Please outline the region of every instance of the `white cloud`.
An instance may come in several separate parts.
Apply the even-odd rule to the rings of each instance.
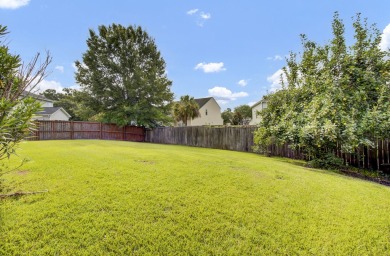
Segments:
[[[64,67],[62,66],[57,66],[54,68],[62,73],[64,72]]]
[[[250,102],[246,104],[249,105],[251,107],[258,102]]]
[[[197,9],[192,9],[186,12],[186,14],[190,16],[194,16],[195,21],[198,26],[203,27],[206,21],[212,18],[210,13],[207,13],[196,8]]]
[[[16,9],[22,7],[26,5],[31,1],[29,0],[0,0],[0,8],[7,9]]]
[[[380,47],[382,51],[387,51],[390,47],[390,25],[389,23],[383,31],[382,37],[380,45]]]
[[[224,87],[221,87],[217,86],[208,90],[209,95],[215,98],[219,104],[223,105],[228,103],[228,102],[236,100],[238,98],[247,97],[248,95],[248,93],[244,92],[238,92],[234,93],[230,90]]]
[[[226,69],[225,67],[224,69],[224,64],[223,62],[215,63],[207,63],[201,62],[203,63],[200,63],[195,66],[195,70],[202,69],[205,73],[209,73],[225,71]]]
[[[283,57],[280,55],[276,55],[272,57],[267,57],[267,61],[268,60],[276,61],[283,60]]]
[[[192,9],[188,11],[187,10],[187,15],[192,15],[198,12],[200,10],[198,9]]]
[[[225,105],[231,101],[218,99],[216,100],[219,105]]]
[[[285,82],[286,82],[285,80],[284,73],[282,69],[280,69],[275,72],[275,73],[270,76],[267,77],[267,81],[272,84],[271,85],[270,91],[273,92],[274,92],[282,88],[281,81],[281,76],[283,77],[284,81]]]
[[[211,14],[210,13],[206,13],[202,12],[200,14],[200,18],[204,20],[207,20],[211,18]]]
[[[62,83],[52,80],[43,80],[36,86],[35,90],[36,89],[40,92],[42,92],[48,89],[54,89],[58,92],[61,92],[64,87],[60,84]]]
[[[248,84],[248,80],[243,79],[239,81],[238,82],[237,84],[243,87],[244,87]]]
[[[75,85],[68,87],[72,89],[80,90],[81,88],[79,84],[73,84]]]

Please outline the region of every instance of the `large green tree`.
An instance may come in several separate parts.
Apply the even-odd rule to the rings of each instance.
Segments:
[[[196,102],[194,98],[188,95],[184,95],[186,96],[181,96],[180,101],[174,103],[173,108],[173,114],[175,118],[176,121],[181,121],[187,126],[189,118],[190,119],[194,119],[192,118],[200,117],[199,106],[197,102]]]
[[[269,145],[287,143],[292,147],[301,149],[318,163],[326,163],[321,161],[338,149],[345,153],[354,153],[358,147],[364,145],[374,147],[376,139],[390,138],[390,52],[380,50],[381,32],[374,26],[368,26],[366,20],[362,21],[359,13],[355,18],[353,24],[355,42],[350,46],[346,45],[345,27],[337,12],[332,23],[333,39],[323,46],[307,39],[306,35],[301,35],[303,50],[301,55],[291,53],[284,71],[283,89],[268,96],[268,108],[261,112],[262,120],[259,130],[255,134],[255,140],[261,150],[265,150]]]
[[[252,110],[250,106],[248,105],[241,105],[234,108],[233,119],[233,124],[236,125],[248,125],[252,117]]]
[[[84,100],[84,105],[91,110],[91,115],[104,122],[112,122],[120,125],[133,124],[150,127],[164,124],[170,121],[170,113],[173,94],[170,90],[171,82],[166,76],[165,63],[153,39],[140,26],[133,26],[125,27],[121,25],[113,24],[109,26],[99,26],[97,32],[90,30],[87,42],[88,50],[83,54],[82,61],[76,61],[76,79],[83,91],[90,95]]]
[[[223,123],[224,125],[229,124],[233,124],[233,117],[234,113],[232,112],[231,108],[228,108],[221,113],[222,120],[223,118]]]
[[[50,53],[40,62],[40,54],[35,55],[31,62],[24,65],[21,60],[20,56],[11,54],[7,45],[2,40],[7,33],[7,27],[0,25],[0,160],[7,158],[14,154],[19,143],[27,137],[31,135],[31,130],[35,128],[32,119],[33,115],[41,108],[40,103],[29,96],[29,92],[46,76],[46,69],[51,61]],[[0,165],[0,175],[2,170]]]

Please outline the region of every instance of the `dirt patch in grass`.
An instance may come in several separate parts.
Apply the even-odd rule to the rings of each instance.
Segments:
[[[17,173],[15,174],[23,176],[28,174],[29,173],[31,172],[28,170],[19,170],[15,172]]]
[[[156,163],[154,161],[144,160],[135,160],[135,162],[137,162],[145,164],[152,165]]]

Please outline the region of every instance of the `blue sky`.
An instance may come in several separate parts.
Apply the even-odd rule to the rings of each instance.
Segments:
[[[121,24],[125,26],[132,25],[140,25],[153,37],[167,65],[168,78],[173,81],[172,89],[176,98],[188,94],[197,98],[215,96],[223,109],[235,107],[242,104],[250,104],[259,100],[268,92],[277,88],[279,78],[278,73],[285,63],[284,57],[291,51],[297,52],[301,50],[299,34],[303,33],[316,42],[324,44],[331,38],[331,23],[334,12],[338,11],[346,26],[348,42],[352,42],[352,18],[358,11],[372,23],[376,23],[378,29],[384,31],[383,40],[383,47],[390,47],[390,0],[357,0],[353,1],[341,0],[290,0],[268,1],[243,0],[239,1],[227,0],[212,1],[178,0],[154,1],[150,0],[136,1],[130,0],[104,1],[70,0],[66,1],[54,0],[0,0],[0,24],[7,26],[10,33],[7,38],[11,52],[20,54],[23,60],[28,61],[37,52],[50,51],[53,57],[50,74],[41,85],[41,89],[53,88],[59,90],[65,87],[77,87],[74,78],[74,61],[82,59],[82,53],[86,51],[86,43],[89,28],[96,30],[99,25]]]

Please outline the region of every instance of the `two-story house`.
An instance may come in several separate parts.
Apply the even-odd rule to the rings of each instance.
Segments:
[[[42,110],[36,113],[35,117],[32,119],[39,120],[55,120],[68,121],[71,116],[61,107],[54,107],[53,105],[53,101],[44,97],[45,96],[35,94],[30,92],[26,92],[23,96],[30,96],[32,97],[41,103]]]
[[[215,125],[223,125],[223,120],[221,116],[221,108],[213,97],[209,97],[205,98],[201,98],[195,99],[195,100],[199,106],[200,117],[195,118],[193,119],[189,119],[187,122],[187,126],[194,126]],[[183,122],[180,122],[175,125],[179,126],[183,126]]]
[[[252,119],[249,124],[250,125],[258,125],[261,121],[261,117],[259,113],[260,112],[264,109],[267,108],[267,101],[266,99],[262,99],[256,103],[251,107],[252,111]]]

